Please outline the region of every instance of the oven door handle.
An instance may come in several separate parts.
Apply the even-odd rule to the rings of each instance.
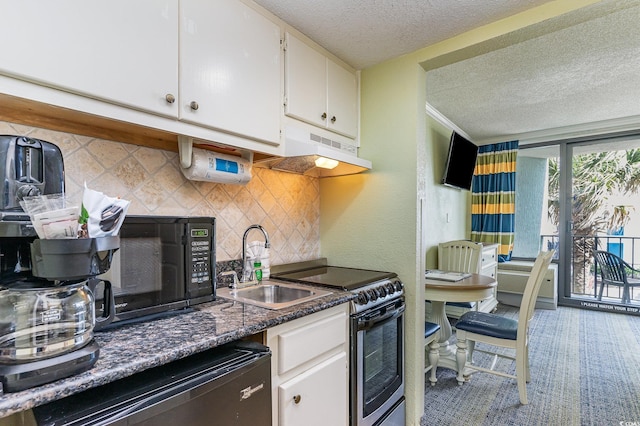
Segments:
[[[404,305],[390,312],[389,312],[384,315],[367,320],[358,320],[358,331],[367,331],[373,328],[377,324],[381,322],[396,318],[403,314],[405,310],[405,306]]]

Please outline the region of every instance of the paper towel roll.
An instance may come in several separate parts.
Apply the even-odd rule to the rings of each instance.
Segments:
[[[215,152],[198,148],[193,148],[191,166],[188,168],[181,167],[182,172],[186,178],[192,180],[236,184],[245,184],[249,182],[252,176],[251,171],[252,167],[252,163],[244,158]]]

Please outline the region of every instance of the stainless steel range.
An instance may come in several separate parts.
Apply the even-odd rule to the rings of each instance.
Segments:
[[[404,379],[404,316],[405,306],[403,285],[395,273],[331,266],[326,265],[326,258],[317,261],[273,267],[271,276],[280,280],[324,286],[354,292],[358,297],[351,302],[350,324],[351,336],[350,375],[350,417],[352,426],[396,426],[405,424]]]

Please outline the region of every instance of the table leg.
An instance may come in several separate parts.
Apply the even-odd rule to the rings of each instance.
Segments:
[[[439,349],[440,353],[438,361],[438,367],[442,367],[451,369],[457,371],[456,348],[455,342],[453,344],[449,341],[452,336],[452,329],[445,311],[445,302],[431,301],[432,311],[429,320],[441,326],[440,334],[440,338],[438,341],[440,345]]]

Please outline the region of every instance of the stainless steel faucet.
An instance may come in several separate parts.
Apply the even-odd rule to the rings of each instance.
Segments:
[[[260,225],[255,224],[248,227],[244,234],[243,238],[242,247],[242,264],[243,270],[242,275],[241,282],[245,282],[250,281],[253,273],[253,268],[246,265],[246,243],[247,237],[249,233],[252,229],[256,229],[262,232],[264,236],[265,242],[265,249],[269,248],[270,244],[268,234],[266,230]]]

